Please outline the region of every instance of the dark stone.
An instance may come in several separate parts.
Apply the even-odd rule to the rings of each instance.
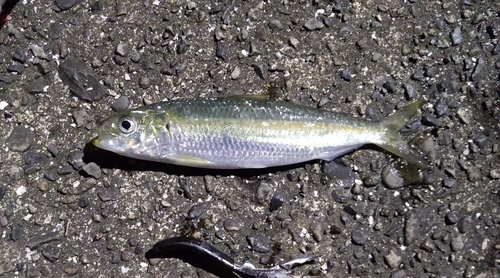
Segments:
[[[83,0],[56,0],[54,1],[57,7],[62,11],[68,10],[79,3],[83,2]]]
[[[85,164],[82,168],[82,170],[88,175],[96,179],[98,179],[101,177],[102,173],[100,167],[94,162],[89,162],[91,163]]]
[[[189,45],[186,40],[187,39],[181,38],[178,44],[177,45],[177,49],[176,49],[178,54],[183,54],[187,52],[189,48]]]
[[[264,204],[269,200],[270,200],[273,193],[273,190],[269,183],[265,182],[261,182],[258,188],[257,189],[256,196],[259,203]]]
[[[57,261],[59,258],[61,251],[61,249],[55,246],[48,246],[48,247],[43,250],[42,249],[42,254],[48,261],[53,262]]]
[[[344,164],[338,163],[334,160],[323,164],[323,174],[325,174],[330,180],[334,180],[337,179],[341,181],[347,186],[353,184],[356,177],[354,173],[351,168],[352,167],[345,166]]]
[[[60,38],[64,30],[64,25],[63,25],[58,21],[57,21],[51,25],[49,31],[49,35],[51,38],[51,39],[55,40]]]
[[[466,216],[459,219],[457,223],[457,228],[460,233],[464,233],[470,230],[473,226],[473,221],[471,217],[470,216]]]
[[[8,72],[13,72],[18,73],[20,74],[24,72],[25,68],[24,64],[16,63],[9,65],[7,69]]]
[[[488,75],[488,71],[487,66],[485,60],[481,57],[482,58],[478,58],[473,72],[471,76],[471,80],[473,81],[477,81],[484,80],[486,79]]]
[[[50,181],[56,181],[59,177],[58,171],[54,168],[49,168],[51,169],[44,170],[43,173],[44,178],[45,178]]]
[[[342,228],[339,226],[334,224],[334,226],[333,224],[330,228],[330,234],[336,235],[341,233],[342,232]]]
[[[267,75],[267,65],[263,64],[253,64],[252,66],[254,70],[258,77],[262,79],[266,79]]]
[[[28,151],[30,152],[26,152],[24,156],[24,160],[26,165],[32,165],[41,164],[48,161],[48,160],[47,156],[43,153],[34,151]]]
[[[59,155],[59,150],[57,146],[55,144],[49,143],[47,146],[47,151],[49,151],[53,157],[57,157],[58,153]]]
[[[60,175],[68,175],[74,173],[74,169],[75,170],[71,165],[65,165],[61,167],[57,170],[57,173]]]
[[[203,203],[199,203],[201,204],[196,204],[194,205],[190,208],[186,217],[187,220],[191,220],[200,217],[201,214],[205,212],[208,208],[207,204]]]
[[[425,126],[429,126],[442,127],[443,126],[443,122],[439,119],[433,116],[429,115],[424,115],[421,120],[422,124],[427,125]]]
[[[49,232],[34,237],[29,240],[26,246],[32,250],[35,250],[41,246],[50,242],[58,240],[63,240],[64,236],[57,232]]]
[[[216,56],[224,61],[228,61],[227,45],[227,44],[222,41],[218,41],[216,47]]]
[[[356,215],[358,212],[355,206],[348,204],[350,205],[346,205],[343,210],[347,213],[352,216],[356,216]]]
[[[97,193],[98,195],[98,197],[102,200],[100,201],[106,202],[118,199],[120,193],[118,188],[103,188]]]
[[[480,149],[485,149],[487,147],[489,140],[490,139],[486,136],[484,135],[480,135],[472,140]]]
[[[12,56],[13,60],[17,61],[23,64],[27,61],[28,56],[28,52],[25,49],[21,48],[16,48],[13,55]]]
[[[459,219],[457,214],[453,212],[450,212],[446,214],[445,219],[445,223],[448,225],[452,225],[457,223]]]
[[[352,229],[351,236],[352,242],[357,245],[365,245],[368,240],[369,237],[368,236],[365,232],[359,229],[354,229],[353,231]]]
[[[434,106],[434,110],[435,114],[438,118],[446,115],[448,111],[448,107],[444,100],[442,99],[440,99]]]
[[[89,201],[85,198],[80,198],[77,203],[80,208],[84,208],[88,206],[89,205]]]
[[[284,201],[284,197],[283,193],[279,192],[275,192],[271,200],[269,208],[270,212],[276,211],[278,209],[283,205]]]
[[[246,238],[252,250],[259,253],[268,253],[270,252],[272,248],[273,242],[272,240],[266,237],[262,236],[247,236]]]
[[[7,191],[7,187],[3,186],[0,186],[0,201],[2,201],[2,200],[5,195]]]
[[[94,76],[92,73],[85,65],[82,61],[75,58],[67,58],[64,62],[60,64],[58,70],[59,76],[65,85],[69,86],[70,90],[81,99],[86,100],[93,102],[101,99],[107,95],[107,91]]]
[[[83,161],[83,158],[84,154],[83,150],[78,149],[78,150],[73,151],[68,154],[67,161],[75,170],[81,170],[82,168],[85,164]]]
[[[91,10],[94,11],[102,11],[104,9],[104,5],[99,1],[97,1],[93,2],[90,6]]]
[[[126,110],[128,107],[130,103],[130,99],[126,96],[123,95],[116,99],[111,106],[112,110],[116,112],[120,112]]]
[[[121,262],[121,256],[119,254],[115,254],[113,255],[112,255],[111,259],[111,263],[113,264],[117,264]]]
[[[352,78],[352,77],[349,71],[347,70],[342,70],[340,74],[340,77],[344,80],[350,82]]]
[[[304,24],[304,26],[305,28],[310,31],[316,30],[320,30],[321,29],[325,26],[324,23],[315,17],[310,19]]]
[[[18,225],[14,225],[11,230],[10,237],[11,240],[14,241],[14,242],[20,240],[24,232],[23,228],[22,227]]]
[[[382,170],[381,175],[383,184],[390,189],[397,189],[403,187],[405,184],[403,177],[401,175],[400,171],[394,168],[390,165],[386,165]]]
[[[13,151],[22,152],[23,152],[29,149],[32,144],[33,144],[35,136],[34,132],[29,128],[28,128],[21,126],[16,126],[11,133],[5,142],[7,147],[8,148]]]

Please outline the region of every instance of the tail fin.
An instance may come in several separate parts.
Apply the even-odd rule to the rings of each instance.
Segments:
[[[418,110],[425,100],[421,99],[409,105],[402,108],[390,116],[384,119],[378,123],[379,127],[384,131],[383,139],[382,142],[378,142],[377,145],[391,153],[394,154],[423,169],[429,169],[430,167],[429,163],[424,156],[415,149],[409,146],[409,144],[401,138],[398,132],[404,127],[409,120],[417,114]]]

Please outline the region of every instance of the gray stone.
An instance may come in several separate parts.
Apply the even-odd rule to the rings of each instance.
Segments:
[[[128,44],[124,43],[119,43],[116,47],[115,49],[115,53],[123,57],[127,56],[129,53],[129,49],[130,51]]]
[[[100,178],[102,174],[101,169],[95,162],[91,162],[89,163],[84,165],[82,169],[86,174],[96,179],[98,179]]]
[[[458,220],[457,225],[458,231],[463,234],[472,229],[473,225],[473,221],[471,217],[469,216],[465,216],[467,217],[463,217]]]
[[[365,245],[369,238],[365,231],[358,229],[354,229],[353,231],[352,229],[351,236],[352,242],[357,245]]]
[[[147,88],[151,87],[151,80],[148,76],[144,75],[141,75],[139,78],[138,82],[139,86],[143,89],[147,89]]]
[[[491,178],[496,180],[499,179],[500,179],[500,169],[495,169],[491,170],[489,174]]]
[[[304,25],[305,28],[310,31],[316,30],[320,30],[321,29],[325,26],[323,22],[316,18],[312,18],[308,20]]]
[[[97,193],[99,198],[102,200],[100,201],[106,202],[118,199],[118,198],[120,194],[119,190],[120,189],[112,187],[114,188],[103,188]]]
[[[401,188],[405,185],[404,180],[401,176],[398,170],[397,170],[390,165],[386,165],[382,170],[381,175],[383,184],[387,187],[391,189],[396,189]]]
[[[42,249],[42,254],[48,261],[53,262],[57,261],[58,260],[61,253],[61,249],[55,246],[48,246],[48,247],[43,250]]]
[[[116,99],[111,106],[111,109],[116,112],[120,112],[125,110],[129,107],[130,101],[130,99],[126,96],[123,95]]]
[[[32,250],[35,250],[41,246],[50,242],[58,240],[62,240],[65,238],[60,233],[56,232],[49,232],[34,237],[29,240],[26,246]]]
[[[259,253],[269,253],[271,250],[273,245],[273,241],[270,239],[266,237],[262,236],[247,236],[246,238],[252,250]]]
[[[29,128],[21,126],[16,126],[12,131],[5,142],[7,147],[12,151],[23,152],[29,149],[33,143],[35,138],[35,133]]]
[[[67,161],[75,170],[80,170],[85,164],[83,161],[84,152],[82,151],[84,150],[77,150],[73,151],[68,154]]]
[[[223,223],[224,228],[228,231],[239,231],[243,227],[243,223],[241,221],[233,219],[225,219]]]
[[[283,205],[284,201],[284,196],[282,192],[275,192],[271,200],[269,208],[270,212],[276,211],[278,209]]]
[[[187,220],[191,220],[200,217],[201,214],[205,212],[208,208],[207,204],[203,203],[199,203],[201,204],[196,204],[191,207],[186,217]]]
[[[269,183],[265,182],[261,182],[258,188],[257,189],[256,196],[259,203],[264,204],[268,201],[270,200],[274,190],[273,189]]]
[[[90,117],[86,111],[84,110],[75,110],[74,112],[73,110],[72,116],[76,125],[79,127],[85,126],[88,122],[90,118]]]
[[[83,0],[56,0],[54,1],[57,7],[62,11],[64,11],[70,9],[77,4],[83,2]]]
[[[93,102],[101,99],[107,95],[107,91],[94,76],[92,73],[85,65],[82,61],[75,58],[67,58],[64,62],[60,64],[58,70],[59,76],[65,85],[69,86],[70,90],[81,99],[86,100]]]
[[[451,33],[451,38],[453,47],[454,46],[459,45],[462,41],[462,33],[461,26],[456,26]]]
[[[456,252],[463,249],[464,245],[465,245],[464,242],[462,235],[458,235],[458,236],[451,239],[451,247],[452,251]]]
[[[384,256],[384,259],[387,265],[391,268],[396,268],[401,264],[402,260],[402,258],[398,255],[392,250],[391,249],[390,253]]]
[[[268,25],[271,30],[275,31],[279,31],[283,29],[284,29],[284,28],[283,24],[278,20],[274,19],[270,21]]]

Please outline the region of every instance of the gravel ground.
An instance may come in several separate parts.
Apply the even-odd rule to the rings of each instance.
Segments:
[[[499,148],[500,116],[499,72],[500,66],[500,5],[494,1],[378,1],[360,0],[207,1],[209,5],[178,0],[108,1],[24,1],[15,6],[9,22],[0,29],[0,219],[0,275],[29,277],[66,276],[97,277],[209,277],[213,275],[176,259],[145,259],[145,252],[157,241],[175,235],[187,235],[208,242],[241,262],[246,258],[258,267],[269,267],[277,263],[308,254],[321,255],[315,263],[294,269],[292,274],[331,277],[500,277],[500,153]],[[314,163],[254,171],[209,171],[133,160],[95,149],[88,143],[95,136],[97,122],[116,111],[166,99],[232,95],[237,94],[270,94],[278,98],[375,120],[385,117],[396,109],[422,97],[428,101],[417,118],[402,131],[405,136],[426,153],[434,168],[423,172],[374,147],[366,147],[330,163]]]

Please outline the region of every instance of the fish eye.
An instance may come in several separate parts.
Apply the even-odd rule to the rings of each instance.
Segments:
[[[133,120],[125,118],[119,120],[119,128],[121,132],[128,134],[134,132],[136,128],[136,122]]]

